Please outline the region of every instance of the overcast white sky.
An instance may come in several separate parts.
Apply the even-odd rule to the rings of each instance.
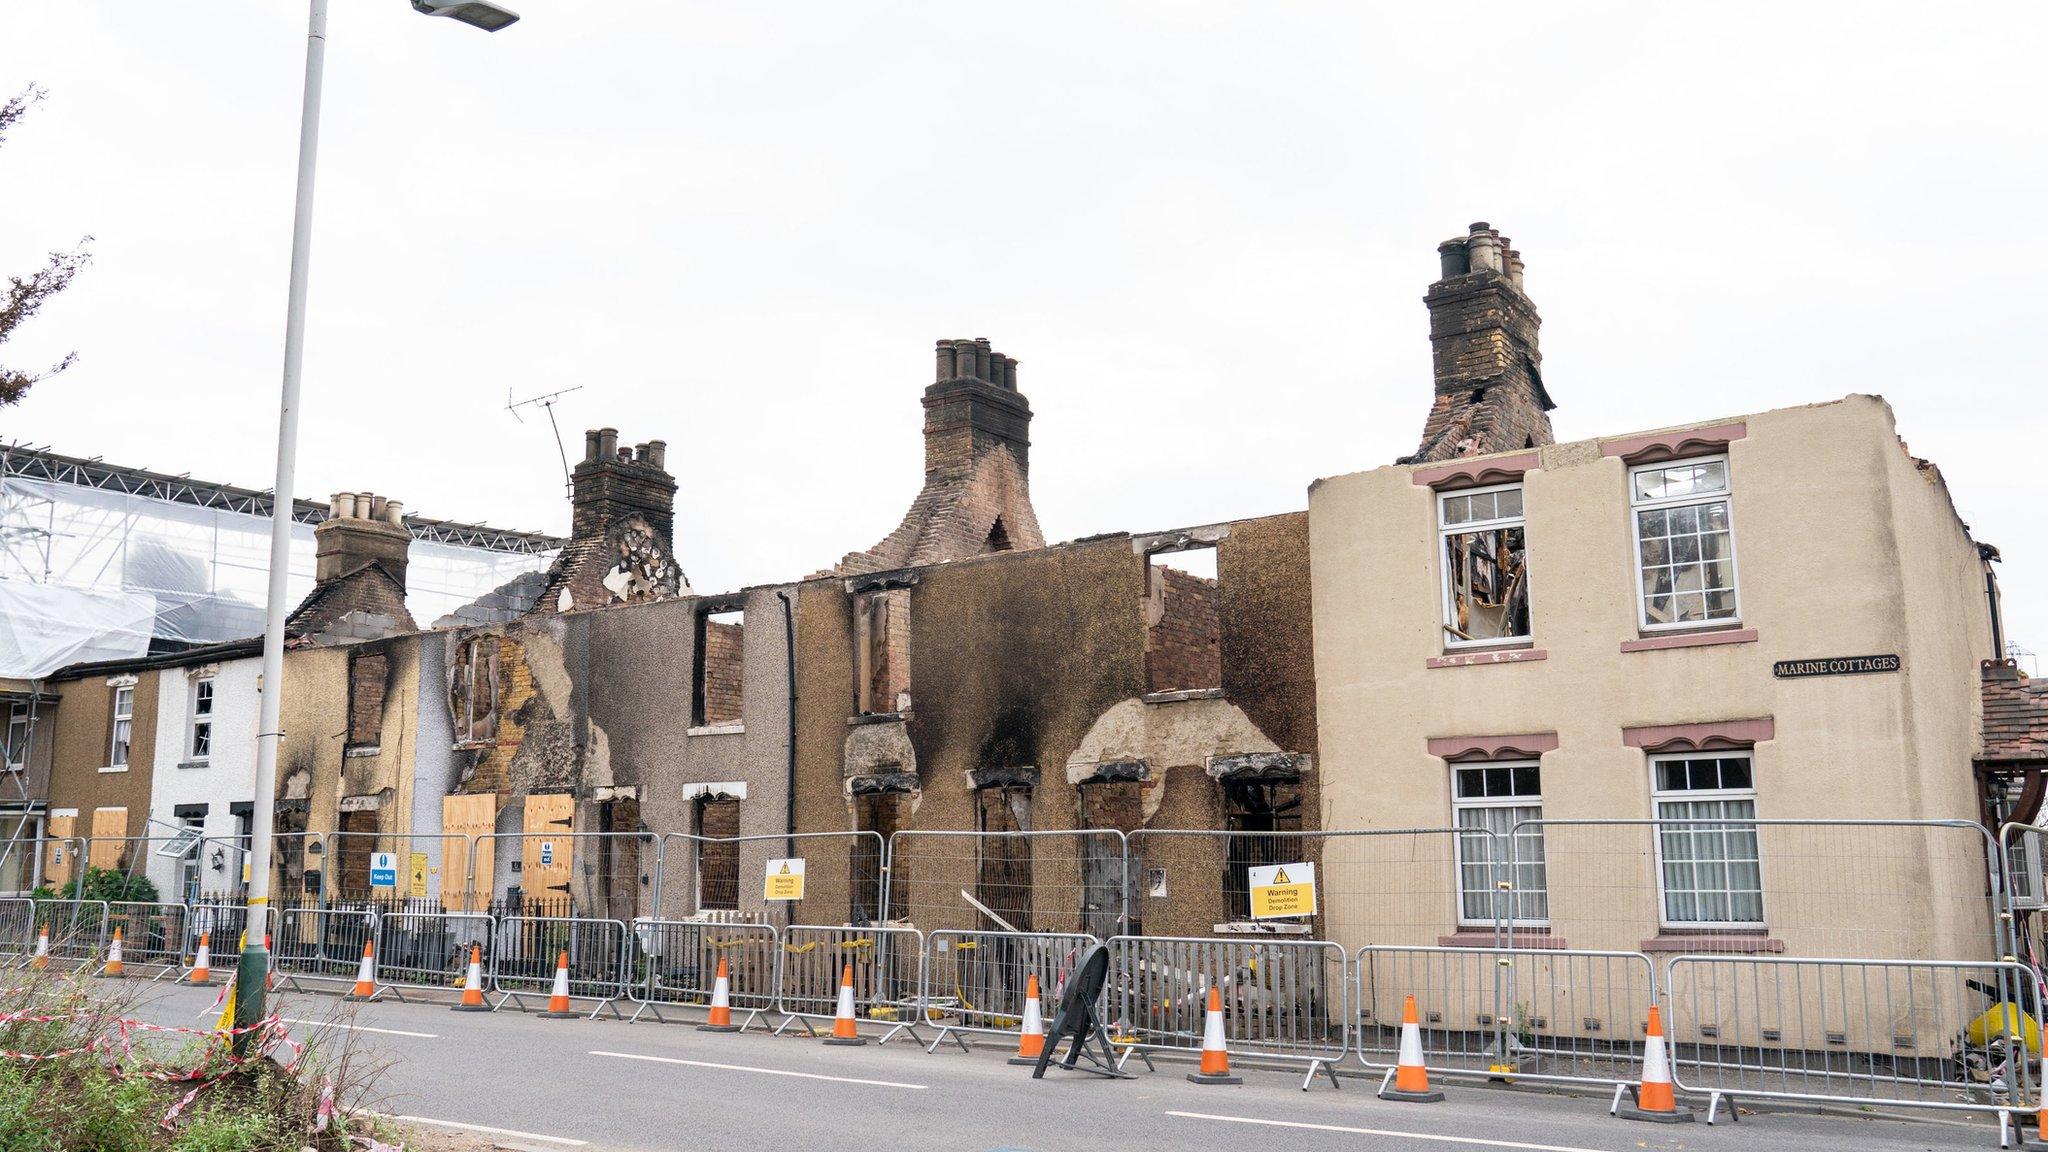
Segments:
[[[1013,5],[520,0],[526,21],[496,36],[413,15],[402,0],[334,0],[320,171],[299,495],[370,488],[430,515],[565,532],[557,452],[544,422],[515,423],[505,400],[581,385],[559,409],[575,456],[584,426],[616,425],[627,442],[665,437],[678,483],[677,548],[703,592],[807,574],[891,529],[920,483],[919,404],[935,337],[986,336],[1013,357],[1034,409],[1033,495],[1049,538],[1168,527],[1301,508],[1312,478],[1375,466],[1414,449],[1430,386],[1423,289],[1435,274],[1435,242],[1486,218],[1526,253],[1559,439],[1609,434],[1874,391],[1890,398],[1912,450],[1940,463],[1975,534],[2000,546],[2014,636],[2048,648],[2048,546],[2041,539],[2048,376],[2048,155],[2040,81],[2048,5],[1018,3]],[[72,0],[0,8],[0,85],[42,84],[51,96],[0,151],[0,272],[20,273],[85,232],[97,236],[90,270],[4,351],[18,365],[79,351],[79,364],[0,417],[0,437],[263,488],[272,468],[305,12],[289,0],[173,4]]]

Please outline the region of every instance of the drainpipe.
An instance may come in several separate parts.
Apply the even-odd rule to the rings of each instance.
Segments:
[[[1984,562],[1985,588],[1990,617],[1993,645],[1993,659],[2003,660],[2006,654],[2002,631],[2002,613],[1996,578],[1992,563],[1999,558],[1995,548],[1980,544],[1979,551]]]
[[[787,685],[786,744],[787,759],[785,804],[786,812],[786,857],[795,857],[794,838],[796,830],[796,783],[797,771],[796,730],[797,686],[795,673],[792,602],[787,590],[778,590],[777,596],[781,603],[785,625],[785,666]]]

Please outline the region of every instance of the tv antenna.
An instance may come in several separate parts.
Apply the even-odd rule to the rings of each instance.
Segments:
[[[573,484],[565,450],[553,409],[559,398],[575,391],[581,390],[582,385],[514,402],[512,390],[508,387],[506,408],[519,422],[524,423],[518,411],[521,407],[538,406],[545,410],[555,437],[564,474],[565,494],[573,495]]]

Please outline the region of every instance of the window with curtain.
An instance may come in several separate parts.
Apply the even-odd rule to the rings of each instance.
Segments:
[[[1515,927],[1548,927],[1546,860],[1541,827],[1525,829],[1511,842],[1518,824],[1543,818],[1539,767],[1536,761],[1454,765],[1454,815],[1456,828],[1472,831],[1456,836],[1460,923],[1488,926],[1496,921],[1497,880],[1508,878],[1512,864],[1512,902],[1508,912]]]
[[[1651,763],[1656,814],[1662,920],[1666,927],[1763,927],[1764,919],[1752,757],[1747,752],[1655,757]]]

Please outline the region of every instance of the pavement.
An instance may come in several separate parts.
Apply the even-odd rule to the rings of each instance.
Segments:
[[[1191,1065],[1165,1062],[1124,1082],[1053,1069],[1039,1082],[995,1047],[927,1052],[907,1039],[842,1049],[792,1035],[699,1033],[691,1022],[548,1020],[511,1010],[488,1014],[451,1012],[448,1002],[349,1004],[332,995],[283,993],[273,1003],[298,1037],[348,1042],[389,1068],[372,1108],[441,1130],[479,1135],[502,1147],[551,1152],[666,1152],[715,1148],[740,1152],[854,1148],[1038,1152],[1119,1148],[1170,1148],[1212,1152],[1306,1152],[1510,1150],[1521,1152],[1812,1152],[1823,1149],[1911,1152],[1995,1147],[1997,1136],[1990,1123],[1777,1112],[1746,1113],[1739,1123],[1652,1125],[1611,1118],[1604,1094],[1571,1095],[1443,1081],[1443,1104],[1406,1104],[1376,1100],[1377,1080],[1361,1071],[1303,1092],[1300,1071],[1239,1068],[1242,1086],[1197,1086],[1183,1078]],[[139,1016],[162,1025],[205,1026],[218,989],[179,988],[165,981],[142,993]]]

